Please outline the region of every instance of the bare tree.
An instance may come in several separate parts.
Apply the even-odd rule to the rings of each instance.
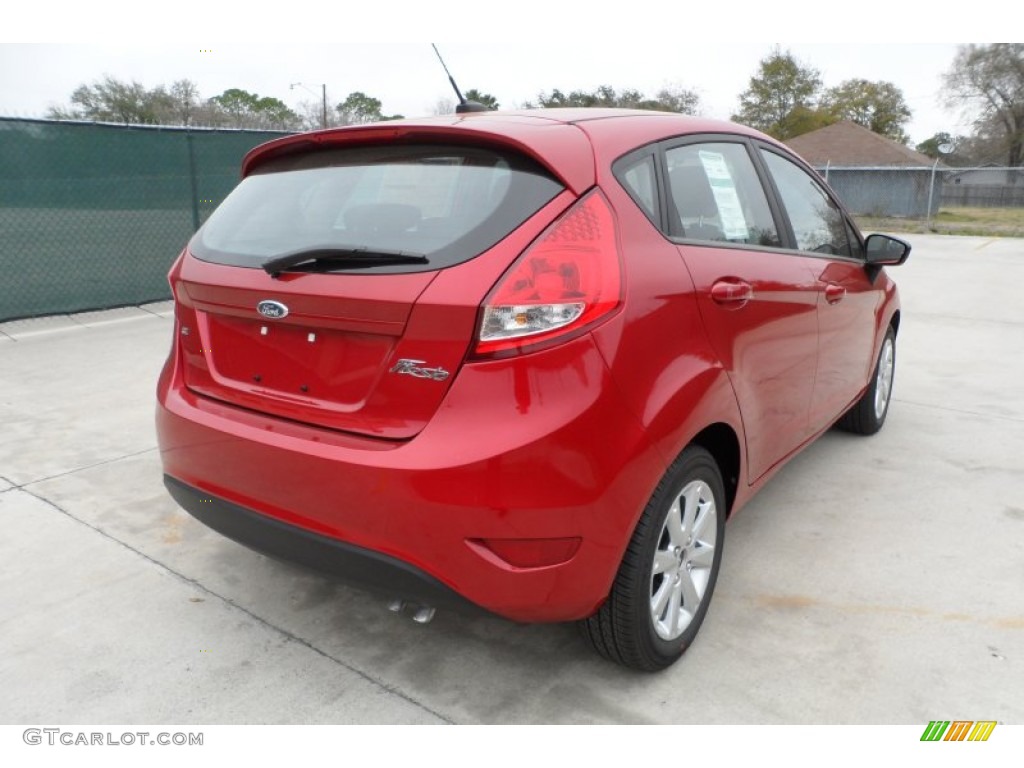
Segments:
[[[183,79],[173,82],[168,93],[172,124],[187,126],[194,125],[197,114],[201,106],[202,102],[198,86],[192,80]]]
[[[161,86],[151,92],[136,81],[124,82],[105,74],[102,80],[76,88],[71,95],[71,108],[53,107],[47,113],[49,117],[57,119],[81,119],[129,124],[154,124],[160,122],[160,112],[167,107],[167,95]]]
[[[437,115],[441,115],[454,114],[456,105],[456,103],[452,98],[442,97],[437,100],[432,110],[432,114]]]
[[[1024,165],[1024,43],[1003,43],[987,45],[966,45],[960,47],[949,72],[945,74],[946,102],[948,106],[963,106],[965,102],[976,110],[975,128],[979,137],[1001,139],[1004,143],[1007,165],[1014,167]]]
[[[303,130],[318,130],[324,127],[324,119],[323,100],[305,100],[299,103],[296,111],[299,116]],[[336,110],[328,109],[326,113],[326,128],[340,127],[345,124]],[[328,104],[333,100],[329,91],[326,96]]]

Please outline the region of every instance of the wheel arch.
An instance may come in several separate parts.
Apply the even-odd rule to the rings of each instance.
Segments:
[[[741,453],[739,439],[732,427],[725,423],[719,422],[710,425],[695,435],[688,445],[696,445],[702,447],[711,454],[719,468],[721,474],[726,495],[727,517],[733,512],[738,489],[741,464]]]

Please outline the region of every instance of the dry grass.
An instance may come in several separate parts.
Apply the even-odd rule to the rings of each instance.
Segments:
[[[1000,237],[1024,237],[1024,208],[1000,208],[958,207],[941,209],[932,220],[890,217],[855,216],[858,225],[864,233],[880,231]]]

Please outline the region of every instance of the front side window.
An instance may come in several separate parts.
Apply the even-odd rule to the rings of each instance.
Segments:
[[[866,254],[860,240],[857,235],[850,222],[847,219],[846,226],[846,232],[851,250],[851,255],[855,258],[862,260],[866,259]]]
[[[744,144],[721,142],[684,145],[667,150],[666,159],[669,188],[674,209],[671,219],[672,235],[687,239],[726,243],[780,247],[781,243],[767,198]]]
[[[764,151],[763,156],[777,188],[783,205],[787,211],[796,241],[796,246],[799,250],[848,257],[852,255],[846,221],[841,211],[816,180],[802,168],[791,161],[772,152]]]
[[[198,259],[237,266],[256,267],[283,254],[320,249],[356,249],[370,253],[402,252],[423,255],[428,260],[420,266],[374,266],[371,270],[388,272],[438,269],[471,259],[497,243],[563,190],[563,186],[537,164],[518,154],[480,148],[425,145],[387,145],[383,146],[329,149],[271,160],[242,181],[191,240],[190,250]]]

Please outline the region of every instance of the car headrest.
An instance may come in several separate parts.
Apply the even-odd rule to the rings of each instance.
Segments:
[[[718,208],[710,185],[704,169],[698,166],[681,166],[671,170],[669,175],[672,194],[679,214],[683,218],[704,217],[712,218],[718,216]]]

